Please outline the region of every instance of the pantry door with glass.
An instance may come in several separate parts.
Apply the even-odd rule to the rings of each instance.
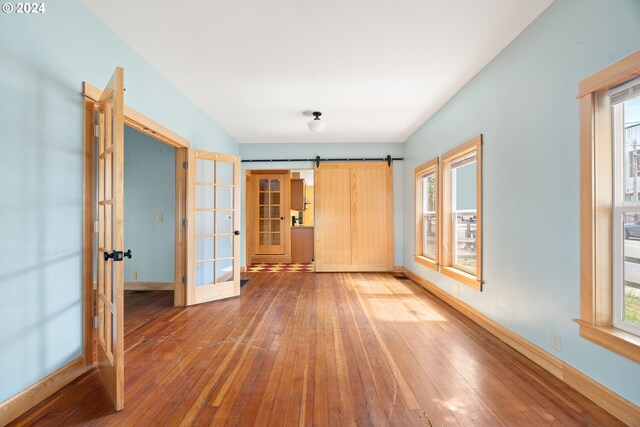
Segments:
[[[186,305],[192,305],[230,297],[239,296],[240,290],[240,158],[236,156],[190,149],[187,167],[187,218],[187,252]]]
[[[258,231],[258,236],[256,255],[283,255],[285,252],[285,245],[284,220],[285,216],[284,207],[284,175],[280,174],[270,175],[265,175],[261,174],[256,176],[254,192],[257,197],[257,215],[255,216],[257,223],[254,229]]]

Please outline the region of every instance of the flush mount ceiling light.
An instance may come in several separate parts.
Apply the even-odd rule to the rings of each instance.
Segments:
[[[322,132],[325,128],[326,126],[326,122],[320,120],[321,112],[313,112],[314,119],[309,121],[308,123],[309,129],[313,132]]]

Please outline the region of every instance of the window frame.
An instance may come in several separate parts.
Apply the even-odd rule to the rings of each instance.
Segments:
[[[575,320],[580,326],[580,336],[586,339],[640,364],[640,337],[613,325],[614,274],[614,167],[611,105],[609,90],[640,77],[640,50],[579,82],[580,131],[580,319]]]
[[[478,135],[441,156],[440,161],[440,198],[441,206],[440,211],[441,221],[440,272],[476,290],[482,291],[482,148],[483,140],[482,135]],[[466,269],[458,268],[454,262],[455,241],[452,206],[454,190],[452,180],[452,173],[451,166],[471,153],[475,153],[476,159],[476,211],[476,267],[475,274]]]
[[[414,172],[415,212],[415,252],[414,257],[415,261],[437,271],[439,267],[440,245],[440,238],[441,234],[440,229],[440,189],[439,158],[435,158],[417,167]],[[435,255],[433,259],[424,255],[424,247],[423,240],[424,232],[423,203],[423,197],[422,178],[434,174],[436,181],[435,192],[436,190],[435,204],[436,202],[435,210],[436,222],[435,226],[436,234],[435,239],[436,243],[435,248]]]
[[[615,156],[613,161],[614,187],[614,192],[612,213],[613,217],[613,241],[614,245],[613,256],[613,309],[612,326],[640,337],[640,326],[624,321],[624,309],[625,301],[624,288],[625,236],[624,228],[625,224],[623,215],[640,215],[640,203],[637,199],[637,191],[635,196],[636,200],[625,200],[626,190],[625,182],[626,177],[625,164],[626,151],[623,144],[625,137],[623,101],[611,106],[612,122],[612,145]],[[630,81],[636,86],[640,86],[640,76]],[[631,176],[631,180],[637,180],[638,170]],[[636,165],[640,159],[636,157]],[[632,149],[631,154],[632,159],[634,154]],[[640,149],[636,149],[636,156]]]

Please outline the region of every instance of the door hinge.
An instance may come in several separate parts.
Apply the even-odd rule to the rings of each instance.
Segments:
[[[94,124],[94,137],[97,138],[99,137],[99,126],[96,122],[96,124]]]
[[[98,318],[96,315],[94,318],[94,329],[97,329],[98,325]]]
[[[188,222],[186,218],[182,220],[182,225],[183,227],[187,227]]]
[[[182,283],[186,285],[187,283],[187,278],[186,276],[182,276]]]
[[[98,233],[99,231],[99,221],[95,220],[97,221],[94,221],[94,233]]]
[[[186,161],[184,162],[183,163],[183,169],[188,169],[188,162]]]

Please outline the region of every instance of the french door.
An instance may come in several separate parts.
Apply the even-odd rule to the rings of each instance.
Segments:
[[[187,176],[187,213],[188,217],[187,228],[187,259],[186,306],[235,296],[240,294],[240,174],[240,158],[235,156],[190,149]]]
[[[285,253],[285,226],[284,221],[288,214],[285,216],[284,207],[285,198],[284,193],[284,175],[280,174],[276,175],[258,175],[255,184],[254,193],[257,197],[257,208],[256,223],[254,229],[258,231],[257,249],[256,254],[263,255],[281,255]]]
[[[123,214],[124,122],[124,97],[123,68],[117,67],[97,103],[98,139],[97,207],[98,219],[97,282],[97,297],[96,306],[98,322],[97,329],[97,357],[100,371],[105,380],[108,391],[113,401],[116,411],[124,407],[124,321],[123,308],[124,270],[123,261],[126,256],[131,257],[130,251],[124,252]]]

